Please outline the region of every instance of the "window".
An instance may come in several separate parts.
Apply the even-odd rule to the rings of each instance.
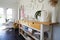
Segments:
[[[7,19],[11,19],[12,17],[12,10],[13,9],[9,8],[7,10]]]
[[[5,19],[4,10],[3,8],[0,8],[0,24],[5,23]]]
[[[1,18],[5,17],[3,16],[4,14],[4,9],[2,8],[0,8],[0,18]]]

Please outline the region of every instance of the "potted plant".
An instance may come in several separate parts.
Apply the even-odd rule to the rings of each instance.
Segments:
[[[49,11],[44,10],[42,11],[38,11],[35,13],[35,17],[38,21],[43,22],[49,22],[50,20],[50,16],[51,16]]]
[[[41,11],[37,11],[35,14],[35,18],[38,19],[38,16],[41,16]]]

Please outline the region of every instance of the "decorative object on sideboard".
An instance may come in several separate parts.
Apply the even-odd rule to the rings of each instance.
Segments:
[[[43,10],[42,11],[38,11],[35,13],[35,17],[38,21],[43,22],[50,22],[51,20],[51,16],[49,11]]]
[[[54,7],[57,5],[58,1],[59,0],[50,0],[51,5]]]
[[[24,9],[24,5],[21,5],[21,8],[20,13],[21,19],[24,19],[25,18]]]
[[[35,14],[35,18],[38,19],[38,16],[41,16],[41,11],[37,11]]]

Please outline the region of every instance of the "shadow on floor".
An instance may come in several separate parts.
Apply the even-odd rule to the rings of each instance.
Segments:
[[[14,29],[4,30],[0,29],[0,40],[26,40],[20,35],[18,35],[18,30],[15,31]]]

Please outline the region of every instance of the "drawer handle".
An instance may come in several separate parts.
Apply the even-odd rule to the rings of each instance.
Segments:
[[[34,23],[35,22],[31,23],[34,24]]]

